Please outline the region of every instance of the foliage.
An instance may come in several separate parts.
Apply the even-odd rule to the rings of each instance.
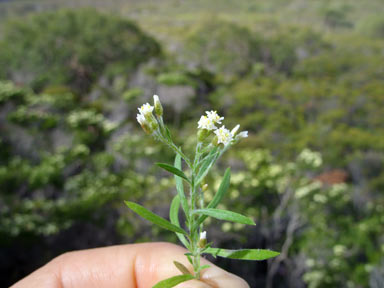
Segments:
[[[350,22],[348,18],[348,14],[350,6],[344,5],[335,5],[333,6],[328,7],[323,11],[324,23],[324,24],[334,29],[335,28],[348,28],[353,26],[353,23]]]
[[[153,181],[142,177],[133,169],[140,157],[157,150],[147,151],[136,144],[143,141],[138,137],[113,137],[113,131],[121,124],[110,121],[87,105],[74,106],[75,97],[67,92],[54,94],[35,94],[31,91],[16,87],[11,82],[0,82],[0,98],[4,99],[0,105],[1,115],[1,156],[0,167],[1,211],[0,230],[2,243],[24,235],[36,236],[41,235],[51,235],[69,227],[80,219],[89,219],[92,215],[91,211],[99,209],[106,204],[128,193],[133,197],[139,186],[144,187]],[[129,162],[123,161],[123,157],[131,160]]]
[[[40,90],[48,85],[67,85],[76,91],[81,93],[88,92],[101,76],[110,78],[118,75],[132,73],[142,63],[155,56],[159,56],[160,50],[158,43],[144,33],[134,24],[130,21],[97,12],[93,10],[80,10],[76,11],[67,10],[63,11],[46,13],[31,16],[27,19],[9,21],[6,25],[0,46],[2,50],[0,76],[22,83],[31,84],[35,89]]]
[[[191,66],[197,68],[201,68],[213,73],[221,73],[230,76],[246,73],[250,70],[252,61],[260,58],[260,49],[257,42],[252,36],[249,30],[233,23],[214,19],[203,22],[195,28],[190,33],[185,41],[185,46],[183,49],[183,61],[187,66]]]
[[[361,23],[360,27],[359,27],[362,32],[367,34],[371,36],[371,37],[384,38],[384,21],[382,17],[378,15],[379,16],[372,16],[367,19]]]
[[[1,251],[5,256],[0,269],[10,279],[0,279],[0,286],[6,287],[58,254],[68,250],[138,241],[177,241],[176,236],[140,221],[122,205],[122,198],[138,202],[164,218],[168,218],[168,204],[177,193],[173,188],[174,179],[152,168],[150,158],[171,164],[173,154],[138,134],[133,123],[136,106],[158,92],[169,114],[166,119],[172,132],[176,129],[182,133],[171,136],[179,143],[184,142],[186,155],[194,152],[195,137],[188,137],[196,126],[195,119],[201,108],[212,107],[220,110],[229,126],[238,123],[250,131],[250,137],[237,145],[237,151],[224,157],[205,179],[209,189],[204,193],[208,204],[224,177],[223,166],[232,166],[231,182],[224,200],[216,209],[230,207],[235,211],[254,216],[257,225],[246,231],[241,223],[221,223],[214,219],[206,219],[213,245],[231,250],[243,247],[282,250],[281,255],[271,262],[249,262],[245,265],[221,258],[211,259],[224,268],[245,278],[252,287],[378,287],[383,281],[383,216],[384,162],[383,123],[384,108],[382,16],[384,7],[381,0],[354,1],[338,0],[327,3],[294,0],[282,5],[282,1],[223,0],[201,1],[128,1],[92,1],[92,5],[135,19],[142,30],[133,22],[92,10],[54,12],[59,7],[76,7],[90,5],[89,1],[37,1],[10,1],[0,4],[0,79],[0,118],[0,214]],[[12,15],[25,16],[5,24]],[[27,16],[43,10],[51,12]],[[176,220],[174,209],[170,219]]]

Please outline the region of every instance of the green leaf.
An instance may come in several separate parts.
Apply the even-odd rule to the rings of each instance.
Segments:
[[[169,140],[171,141],[172,140],[170,131],[166,125],[165,127],[166,135]]]
[[[281,253],[270,250],[260,249],[250,249],[230,250],[218,248],[209,248],[203,253],[208,253],[213,255],[214,257],[218,256],[227,258],[245,260],[265,260],[277,256]]]
[[[167,229],[171,231],[180,233],[187,234],[184,230],[177,226],[172,224],[165,219],[153,213],[142,206],[133,202],[127,201],[125,201],[125,203],[129,208],[142,217],[147,220],[163,228]]]
[[[187,218],[188,220],[189,216],[189,210],[188,201],[184,193],[184,189],[182,180],[179,176],[175,175],[175,179],[177,192],[179,196],[179,198],[181,202],[182,207]],[[174,162],[175,167],[181,171],[181,157],[178,153],[175,158],[175,164]]]
[[[180,271],[182,273],[185,275],[191,275],[191,274],[187,267],[181,263],[177,261],[173,261],[174,264]]]
[[[185,253],[184,255],[186,256],[189,262],[193,265],[193,262],[191,256],[193,255],[190,253]]]
[[[208,205],[207,208],[216,208],[218,204],[219,204],[223,197],[226,193],[229,187],[230,183],[231,172],[230,168],[227,168],[225,172],[224,176],[217,193],[215,194],[213,199],[212,200]]]
[[[224,176],[217,193],[215,194],[213,199],[212,200],[207,206],[207,208],[216,208],[226,193],[229,187],[230,182],[230,178],[231,174],[230,168],[227,168],[225,172]],[[197,220],[198,225],[200,225],[207,217],[208,216],[204,215]]]
[[[254,221],[247,217],[237,213],[225,210],[209,208],[205,208],[207,209],[199,209],[194,211],[194,213],[203,215],[210,216],[217,219],[228,221],[240,223],[242,224],[255,225]]]
[[[170,288],[175,286],[179,284],[180,283],[190,280],[195,279],[195,277],[189,274],[190,275],[180,275],[169,278],[159,282],[151,288]]]
[[[170,210],[170,219],[171,223],[178,227],[180,227],[178,216],[179,206],[180,208],[180,202],[179,197],[177,194],[172,201],[171,203]],[[179,233],[176,232],[176,234],[179,239],[187,249],[189,249],[189,245],[188,242],[183,234]]]
[[[206,269],[212,267],[209,265],[204,265],[200,267],[200,270]]]
[[[184,179],[188,182],[189,182],[189,180],[183,172],[179,169],[171,165],[164,163],[157,163],[155,164],[162,168]]]
[[[217,149],[217,147],[215,147],[207,156],[203,161],[200,168],[198,173],[196,177],[196,185],[198,185],[205,177],[214,163],[216,159],[217,153],[216,155]]]

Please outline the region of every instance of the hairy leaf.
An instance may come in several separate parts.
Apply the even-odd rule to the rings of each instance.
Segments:
[[[178,213],[180,205],[179,195],[176,195],[172,201],[171,203],[170,210],[170,219],[171,223],[178,227],[180,227],[178,216]],[[183,234],[179,233],[176,232],[176,234],[179,239],[187,249],[189,249],[189,245],[187,240]]]
[[[185,275],[189,275],[187,274],[191,275],[191,274],[187,267],[183,264],[177,261],[173,261],[174,264],[180,271],[181,272]]]
[[[245,260],[264,260],[278,256],[281,253],[270,250],[260,249],[248,249],[232,250],[217,248],[209,248],[203,253],[208,253],[213,255],[214,257],[218,256],[227,258]]]
[[[177,226],[170,223],[170,222],[148,210],[142,206],[136,203],[128,201],[125,201],[125,203],[129,208],[142,217],[147,220],[161,227],[171,231],[186,234],[184,230]]]
[[[162,168],[184,179],[188,182],[189,182],[189,180],[183,172],[179,169],[171,165],[164,163],[157,163],[155,164]]]
[[[189,216],[189,210],[188,201],[184,193],[184,189],[182,180],[179,176],[175,175],[176,187],[179,198],[181,202],[182,207],[187,218],[188,220]],[[175,167],[181,171],[181,157],[178,153],[175,158],[175,164],[174,162]]]
[[[207,209],[198,209],[193,212],[202,215],[210,216],[217,219],[223,220],[240,223],[242,224],[255,225],[254,221],[247,217],[243,215],[233,212],[225,210],[209,208],[205,208]]]
[[[162,281],[161,281],[152,287],[153,288],[170,288],[175,286],[179,284],[180,283],[190,280],[195,279],[194,276],[190,275],[180,275],[169,278]]]
[[[231,173],[230,172],[230,168],[227,168],[225,172],[224,176],[217,193],[215,194],[213,199],[212,200],[207,206],[207,208],[216,208],[226,193],[229,187],[230,181],[230,177]],[[206,215],[202,215],[197,222],[199,226],[207,217]]]
[[[207,156],[203,161],[203,162],[196,177],[196,185],[198,185],[205,177],[214,163],[216,159],[217,153],[216,155],[217,149],[218,148],[214,148]]]

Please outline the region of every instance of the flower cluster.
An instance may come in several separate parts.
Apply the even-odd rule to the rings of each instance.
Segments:
[[[139,112],[139,113],[136,118],[139,123],[143,129],[146,133],[151,134],[156,130],[158,129],[159,125],[158,121],[162,122],[162,119],[163,109],[159,100],[159,97],[156,95],[153,96],[154,102],[154,106],[152,106],[148,103],[144,104],[140,107],[138,108]],[[155,115],[159,118],[157,119],[155,118],[153,114],[152,115],[153,110],[155,110]]]
[[[210,135],[212,131],[215,135],[214,139],[213,144],[218,145],[223,144],[225,147],[229,144],[234,143],[243,138],[248,137],[248,131],[243,131],[236,135],[240,125],[236,125],[231,131],[227,130],[224,125],[219,128],[216,127],[216,124],[222,124],[221,121],[225,118],[219,116],[216,111],[206,111],[206,115],[202,115],[198,123],[198,129],[200,129],[198,135],[199,141],[203,141],[205,139]]]
[[[219,129],[216,125],[221,124],[224,118],[217,114],[217,111],[211,111],[205,111],[206,115],[202,115],[198,123],[198,141],[202,142],[210,135],[215,134],[211,144],[218,146],[222,144],[224,147],[230,144],[233,144],[237,142],[242,138],[248,137],[248,131],[243,131],[237,134],[240,125],[236,125],[230,132],[223,124]],[[158,96],[154,94],[153,98],[154,100],[154,107],[147,103],[138,108],[139,112],[137,115],[137,120],[147,134],[152,134],[157,131],[160,133],[155,133],[155,136],[162,136],[161,133],[165,131],[162,117],[163,113],[163,109]],[[156,118],[152,115],[154,110]]]
[[[198,122],[198,129],[205,129],[209,131],[217,129],[218,128],[214,125],[217,124],[221,124],[221,121],[225,118],[219,116],[216,111],[206,111],[207,116],[205,115],[201,116],[200,120]]]

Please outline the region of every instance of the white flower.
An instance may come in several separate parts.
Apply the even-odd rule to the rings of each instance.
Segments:
[[[150,103],[145,103],[147,104],[144,104],[139,108],[138,109],[140,113],[141,114],[145,116],[152,113],[152,112],[154,108],[154,107],[149,104]]]
[[[198,129],[205,129],[211,131],[209,130],[213,130],[217,128],[214,124],[215,124],[210,118],[204,115],[203,115],[198,122]]]
[[[236,138],[239,139],[243,138],[247,138],[248,136],[248,131],[243,131],[239,133]]]
[[[206,231],[202,231],[204,232],[200,232],[200,240],[206,240]]]
[[[156,102],[160,102],[158,95],[153,95],[154,102],[156,105]]]
[[[240,127],[239,123],[238,125],[235,126],[231,131],[232,136],[234,136],[237,132]]]
[[[225,117],[220,117],[217,113],[217,111],[206,111],[206,113],[209,119],[213,121],[215,125],[217,122],[217,124],[221,124],[221,122],[224,118]]]
[[[223,143],[225,145],[229,144],[232,141],[233,137],[233,136],[229,130],[224,127],[226,126],[222,126],[222,127],[214,131],[214,132],[217,136],[218,142],[217,140],[218,145],[219,143]]]
[[[142,125],[146,123],[146,120],[143,114],[137,114],[137,118],[136,116],[138,122],[139,122],[140,125]]]

